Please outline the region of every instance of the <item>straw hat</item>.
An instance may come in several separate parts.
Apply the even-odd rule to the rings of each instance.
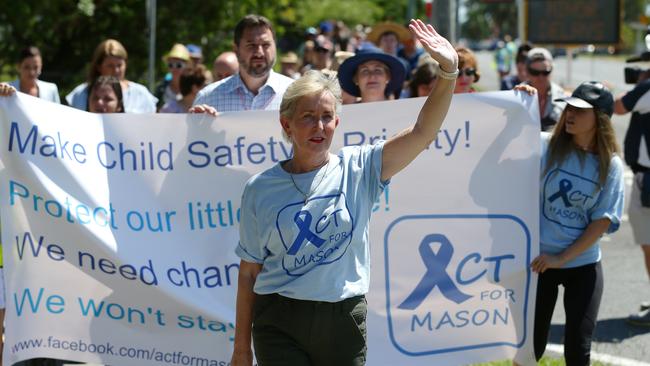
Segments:
[[[378,45],[381,35],[387,32],[391,32],[396,34],[399,41],[403,43],[411,37],[410,33],[407,28],[399,24],[392,22],[382,22],[374,25],[370,33],[368,34],[367,39],[374,43],[374,44]]]
[[[280,59],[281,64],[282,63],[289,64],[297,64],[298,62],[298,58],[295,52],[290,51]]]
[[[180,60],[189,61],[190,59],[190,54],[186,46],[182,45],[184,44],[176,43],[178,44],[174,44],[172,48],[163,58],[166,61],[171,58],[182,59]]]

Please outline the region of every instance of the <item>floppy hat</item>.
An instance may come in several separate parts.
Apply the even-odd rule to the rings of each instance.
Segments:
[[[387,32],[392,32],[396,34],[400,42],[404,42],[410,38],[410,32],[403,26],[399,24],[392,22],[382,22],[374,25],[370,33],[368,34],[367,39],[377,45],[381,36],[382,35]]]
[[[177,43],[178,44],[174,44],[172,48],[163,58],[166,62],[169,58],[173,58],[180,59],[186,61],[190,61],[190,54],[187,48],[183,44]]]
[[[611,117],[613,113],[614,105],[614,100],[612,94],[602,83],[594,81],[584,82],[575,89],[570,97],[555,99],[555,101],[563,101],[572,106],[577,108],[588,109],[596,108]]]
[[[355,55],[345,60],[340,66],[338,72],[338,78],[343,90],[352,95],[359,97],[360,93],[359,87],[354,82],[354,76],[358,67],[365,62],[373,60],[381,62],[388,66],[391,75],[391,79],[386,87],[386,96],[400,91],[405,78],[406,69],[403,63],[397,58],[391,55],[385,53],[379,48],[369,45],[364,45],[364,47],[358,50]]]

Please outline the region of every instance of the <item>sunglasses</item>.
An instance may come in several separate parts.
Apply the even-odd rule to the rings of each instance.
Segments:
[[[476,69],[472,68],[465,68],[459,71],[459,76],[465,75],[466,76],[475,76],[476,74]]]
[[[184,68],[186,64],[183,62],[178,61],[176,62],[168,62],[167,65],[169,69],[180,69]]]
[[[528,68],[528,74],[530,74],[532,76],[541,76],[539,75],[548,76],[552,71],[552,69],[546,70],[539,70],[531,68]]]

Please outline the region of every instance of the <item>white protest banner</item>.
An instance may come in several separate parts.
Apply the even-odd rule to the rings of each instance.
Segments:
[[[94,115],[21,95],[0,99],[1,149],[0,194],[7,308],[4,365],[37,356],[118,365],[229,365],[234,329],[235,300],[239,260],[234,253],[237,240],[241,189],[249,177],[290,156],[292,147],[281,138],[277,111],[220,114],[216,119],[203,115]],[[536,281],[527,264],[538,252],[539,130],[534,99],[508,92],[456,96],[438,139],[393,181],[375,207],[371,224],[372,276],[368,320],[368,365],[453,365],[517,357],[527,363],[532,355],[532,319]],[[415,120],[423,99],[345,106],[332,151],[344,145],[371,143],[399,132]]]

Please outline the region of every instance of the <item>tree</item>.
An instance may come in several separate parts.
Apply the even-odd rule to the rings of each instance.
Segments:
[[[44,65],[42,79],[57,83],[63,95],[78,83],[85,81],[93,51],[100,42],[108,38],[115,38],[124,45],[129,55],[127,70],[127,79],[145,83],[148,61],[148,25],[146,17],[146,5],[144,0],[24,0],[18,1],[0,0],[0,74],[15,77],[15,64],[20,50],[29,45],[35,45],[41,49]],[[237,22],[246,14],[253,13],[264,15],[273,22],[277,37],[293,36],[300,40],[306,27],[318,25],[320,21],[332,19],[342,20],[351,25],[359,23],[372,24],[379,20],[390,19],[404,24],[408,0],[230,0],[208,1],[193,0],[179,1],[157,0],[156,50],[157,73],[161,78],[166,68],[161,58],[176,43],[193,43],[202,45],[205,59],[208,64],[221,52],[232,48],[233,30]]]
[[[467,12],[467,20],[462,26],[462,33],[463,37],[475,40],[483,39],[496,36],[502,36],[506,34],[510,34],[514,37],[518,36],[517,21],[517,7],[514,1],[502,2],[487,2],[483,0],[465,0],[465,4]]]
[[[148,25],[145,12],[145,2],[141,0],[53,0],[45,2],[36,0],[24,0],[1,5],[0,20],[0,61],[4,71],[13,70],[19,51],[27,45],[35,45],[42,50],[44,66],[42,79],[57,82],[63,94],[77,84],[85,80],[89,63],[96,45],[108,38],[118,39],[125,47],[129,55],[127,74],[128,79],[140,82],[145,81],[148,58]],[[174,43],[200,43],[205,50],[206,60],[211,60],[216,54],[232,47],[232,31],[237,21],[247,13],[263,14],[276,24],[280,24],[280,14],[290,4],[290,0],[231,0],[227,1],[158,1],[156,44],[159,76],[164,72],[162,57]],[[279,25],[276,30],[281,34],[284,29]],[[10,0],[0,0],[5,3]]]

